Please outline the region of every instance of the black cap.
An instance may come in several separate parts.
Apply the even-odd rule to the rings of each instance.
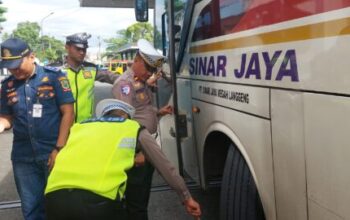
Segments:
[[[11,38],[4,41],[1,45],[1,58],[0,67],[5,68],[11,69],[15,69],[19,67],[22,62],[23,58],[24,57],[28,55],[31,51],[27,43],[17,38]]]
[[[66,37],[66,44],[73,44],[77,47],[82,48],[88,48],[88,41],[87,41],[91,36],[91,35],[84,32],[82,33],[78,33],[70,35]]]

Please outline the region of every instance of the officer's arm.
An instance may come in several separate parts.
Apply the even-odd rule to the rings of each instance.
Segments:
[[[183,201],[187,199],[191,196],[181,176],[180,177],[175,168],[166,157],[156,142],[156,141],[150,134],[147,130],[148,129],[144,129],[140,131],[138,139],[140,143],[140,147],[146,158],[159,172],[170,186],[176,190],[180,196]]]
[[[12,109],[7,105],[8,101],[8,99],[6,93],[5,94],[6,89],[5,84],[2,84],[0,88],[3,88],[1,89],[0,90],[1,94],[0,97],[3,97],[1,98],[0,99],[1,102],[0,107],[0,133],[7,129],[11,128],[12,124]]]
[[[62,147],[65,145],[69,135],[69,131],[71,126],[73,125],[74,119],[74,107],[73,103],[67,103],[69,104],[64,104],[60,106],[60,110],[62,115],[61,121],[59,129],[59,133],[57,141],[56,146]]]
[[[59,133],[56,146],[60,147],[64,146],[67,140],[70,128],[72,125],[74,121],[74,100],[68,80],[64,74],[60,72],[56,75],[58,80],[54,81],[54,85],[56,94],[56,103],[58,104],[62,117],[60,122]]]
[[[115,74],[107,70],[97,70],[96,76],[95,79],[96,81],[103,82],[111,84],[113,84],[116,79],[120,76],[119,74]]]
[[[144,129],[140,131],[138,139],[140,143],[140,147],[146,158],[157,170],[169,185],[171,187],[177,192],[181,199],[181,200],[185,206],[187,212],[195,217],[200,217],[201,213],[200,205],[192,198],[190,193],[183,179],[177,172],[175,168],[166,157],[161,150],[159,146],[154,139],[147,130],[148,129]]]
[[[8,115],[0,115],[0,133],[4,131],[6,129],[7,129],[11,128],[12,120],[12,116]]]

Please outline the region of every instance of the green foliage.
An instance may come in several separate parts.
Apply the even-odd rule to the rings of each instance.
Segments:
[[[118,49],[127,44],[131,44],[136,43],[139,39],[143,38],[151,42],[153,42],[153,27],[150,23],[144,22],[138,22],[131,25],[125,29],[118,31],[117,34],[116,38],[114,38],[104,39],[107,44],[106,53],[105,55],[114,54],[118,51]]]
[[[150,23],[144,22],[139,22],[130,26],[126,29],[125,36],[128,41],[128,43],[134,43],[138,41],[139,39],[143,38],[151,42],[153,42],[153,27]]]
[[[110,51],[110,52],[117,51],[119,48],[128,43],[128,39],[124,36],[126,36],[126,30],[121,30],[117,32],[117,37],[115,38],[110,38],[105,40],[106,44],[107,42],[107,46],[106,50],[107,52]]]
[[[7,12],[7,8],[0,6],[0,23],[7,21],[6,20],[4,16],[4,14]],[[1,4],[2,4],[1,0],[0,3]]]
[[[35,51],[39,49],[40,41],[39,37],[40,27],[37,22],[30,22],[26,21],[28,22],[22,22],[17,24],[17,27],[13,32],[12,36],[15,37],[19,38],[27,42],[34,52]]]
[[[182,0],[175,0],[174,3],[174,9],[175,13],[177,11],[183,10],[184,6],[185,8],[186,1]],[[168,3],[171,1],[165,0],[164,1],[165,11],[168,11]]]
[[[19,38],[23,40],[28,43],[31,48],[35,53],[39,60],[45,62],[54,62],[62,59],[65,52],[64,44],[62,41],[58,40],[53,37],[45,36],[40,37],[40,27],[38,23],[34,22],[26,22],[22,22],[17,24],[17,28],[13,32],[11,36]],[[5,35],[8,37],[8,34]]]
[[[7,32],[6,33],[5,31],[2,35],[1,41],[3,41],[11,37],[10,36]]]
[[[36,52],[37,56],[41,61],[51,63],[63,59],[63,56],[65,52],[64,44],[62,41],[58,40],[53,37],[45,36],[44,35],[41,39],[40,48],[41,49]]]

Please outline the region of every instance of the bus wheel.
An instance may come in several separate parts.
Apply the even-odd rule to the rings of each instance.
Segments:
[[[229,148],[224,170],[221,190],[220,205],[220,220],[265,220],[264,212],[261,203],[260,198],[256,186],[255,182],[246,163],[244,159],[240,153],[234,145],[231,145]]]

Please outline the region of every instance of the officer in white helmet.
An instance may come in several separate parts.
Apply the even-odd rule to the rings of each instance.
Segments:
[[[146,39],[140,39],[137,44],[139,50],[137,54],[135,55],[133,64],[127,71],[116,80],[113,86],[113,95],[114,97],[132,105],[136,109],[134,119],[147,129],[152,135],[157,136],[157,132],[158,116],[172,113],[172,107],[168,105],[159,110],[155,109],[153,104],[151,87],[147,84],[147,80],[154,74],[160,70],[166,58],[160,54]],[[128,187],[126,191],[127,205],[129,217],[130,220],[148,220],[147,208],[154,169],[150,163],[146,160],[142,166],[135,167],[129,172]],[[144,158],[141,151],[136,155],[136,160],[142,162]]]
[[[45,193],[47,214],[49,219],[63,220],[72,219],[88,219],[92,220],[109,219],[126,219],[123,207],[125,188],[128,188],[127,181],[127,172],[134,164],[134,158],[136,146],[140,146],[148,161],[153,164],[169,185],[176,191],[189,214],[198,218],[201,214],[200,206],[191,196],[183,180],[177,173],[175,169],[167,159],[160,149],[155,140],[146,129],[132,119],[135,115],[135,108],[122,101],[114,99],[105,99],[98,103],[96,109],[96,118],[77,123],[73,126],[66,146],[58,153],[54,167],[49,177]]]

